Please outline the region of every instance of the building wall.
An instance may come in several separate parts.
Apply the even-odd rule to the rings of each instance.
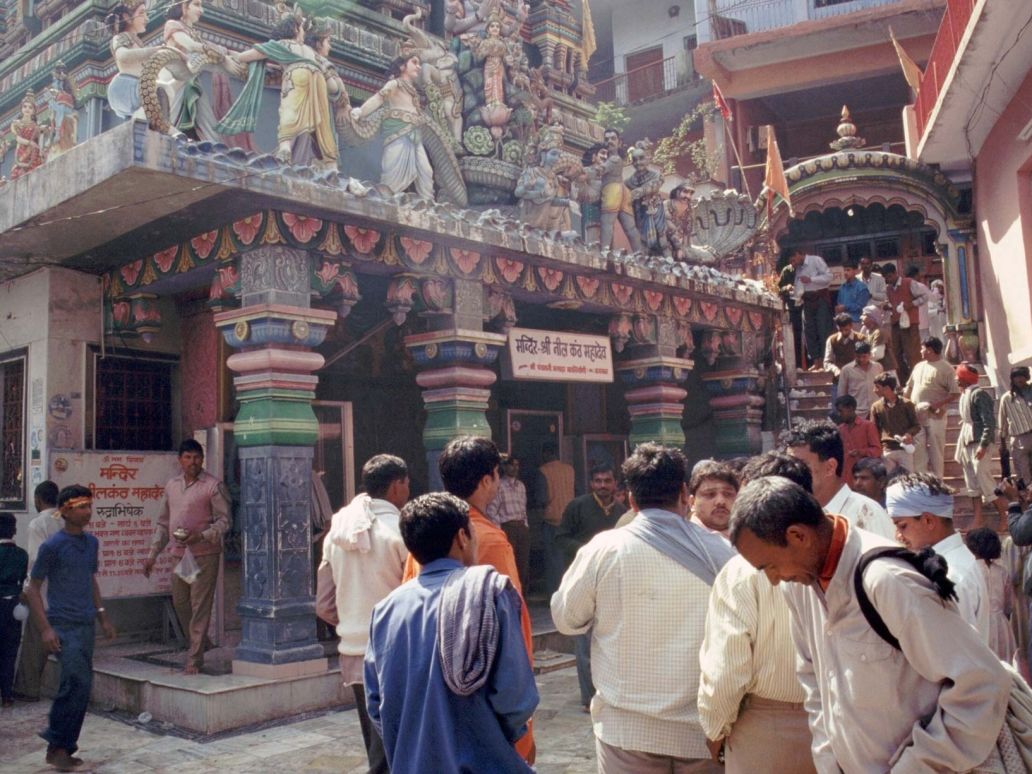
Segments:
[[[974,205],[978,225],[979,273],[983,309],[994,310],[985,320],[986,368],[995,372],[995,384],[1007,385],[1011,365],[1032,363],[1032,307],[1029,300],[1032,295],[1032,145],[1016,137],[1029,120],[1027,106],[1032,100],[1032,72],[1026,78],[986,139],[975,164]]]
[[[627,54],[649,49],[662,44],[664,60],[684,50],[683,37],[694,34],[694,9],[688,0],[646,0],[646,2],[629,2],[617,4],[612,10],[612,26],[614,61],[614,71],[618,73],[625,72],[625,58]],[[680,13],[675,17],[671,18],[667,10],[674,5],[680,6]]]

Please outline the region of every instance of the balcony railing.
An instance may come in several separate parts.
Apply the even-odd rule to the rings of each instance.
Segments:
[[[960,43],[971,17],[976,0],[948,0],[945,14],[938,29],[915,102],[915,112],[917,137],[923,137],[928,120],[937,102],[958,50]]]
[[[620,105],[630,105],[654,100],[696,82],[698,77],[694,70],[690,51],[686,50],[666,59],[654,62],[594,84],[596,92],[594,97],[595,101],[613,102]]]
[[[809,20],[817,20],[878,6],[893,4],[900,0],[695,0],[696,18],[700,20],[698,31],[700,44],[739,35],[781,28]]]

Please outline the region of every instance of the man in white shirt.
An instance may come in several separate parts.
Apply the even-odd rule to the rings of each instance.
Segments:
[[[705,736],[699,724],[697,703],[700,669],[698,656],[703,637],[705,614],[713,579],[734,553],[727,541],[688,521],[687,462],[681,450],[644,442],[622,466],[632,506],[640,513],[626,527],[600,532],[578,551],[551,602],[552,617],[559,631],[570,636],[591,631],[591,662],[596,693],[590,705],[600,774],[636,774],[661,771],[722,772],[722,768],[710,760]]]
[[[831,274],[825,261],[819,256],[805,254],[802,249],[797,248],[789,255],[789,261],[795,269],[795,282],[793,292],[793,297],[796,303],[802,305],[804,332],[807,354],[813,361],[812,370],[823,370],[823,356],[825,343],[833,331],[832,317],[833,303],[830,291]]]
[[[316,610],[318,616],[336,628],[342,683],[353,690],[371,774],[388,774],[389,770],[382,739],[368,715],[363,682],[364,662],[373,607],[401,584],[408,552],[402,539],[399,526],[400,508],[409,500],[409,477],[406,463],[396,456],[381,454],[368,459],[362,470],[363,492],[333,516],[332,523],[323,545],[323,559],[318,571]]]
[[[879,273],[873,271],[873,262],[870,257],[865,256],[859,259],[860,273],[857,278],[864,283],[868,288],[872,303],[880,307],[886,302],[887,298],[886,282],[883,276]]]
[[[37,701],[40,697],[41,682],[48,655],[43,645],[40,633],[32,616],[26,619],[13,691],[17,698],[24,701]],[[27,542],[28,564],[30,571],[36,560],[40,547],[49,538],[63,529],[65,522],[57,507],[58,486],[50,480],[41,483],[34,489],[34,505],[38,514],[29,524],[27,531]]]
[[[843,518],[824,513],[818,502],[797,484],[772,475],[752,482],[742,488],[732,513],[731,538],[741,555],[775,584],[787,582],[784,590],[792,615],[792,632],[797,651],[797,672],[804,689],[812,733],[814,762],[820,774],[882,774],[886,772],[969,771],[981,765],[992,754],[1004,720],[1013,678],[972,628],[963,625],[955,604],[942,598],[943,589],[904,559],[882,558],[872,561],[862,576],[863,590],[887,629],[898,640],[898,650],[878,635],[859,606],[854,584],[862,555],[891,545],[887,540],[853,527]]]
[[[805,695],[795,673],[795,649],[791,634],[790,612],[783,594],[741,556],[734,556],[719,573],[713,585],[706,618],[705,638],[700,653],[701,676],[698,695],[699,719],[715,758],[724,751],[725,774],[807,774],[815,771],[811,751],[811,736],[804,704]],[[742,471],[743,483],[765,476],[780,475],[810,491],[813,477],[804,462],[783,453],[770,452],[752,459]]]
[[[915,552],[929,546],[947,561],[949,579],[955,582],[959,612],[978,632],[985,643],[989,643],[990,615],[989,595],[984,575],[977,564],[977,560],[964,543],[962,535],[953,528],[953,492],[941,480],[930,474],[915,473],[897,478],[888,488],[886,494],[888,510],[896,528],[898,541]]]
[[[931,299],[932,292],[930,287],[921,281],[921,275],[920,268],[915,265],[910,265],[906,271],[906,276],[912,280],[914,293],[929,300],[922,304],[918,307],[919,321],[918,330],[922,340],[926,339],[929,335],[929,302]]]
[[[923,340],[921,346],[921,361],[914,366],[904,389],[904,395],[914,403],[922,430],[915,438],[916,449],[914,457],[915,472],[928,472],[942,479],[944,468],[944,455],[946,443],[947,410],[949,405],[960,396],[960,390],[953,367],[942,359],[943,342],[936,338],[930,337]]]
[[[845,516],[850,524],[890,539],[894,539],[896,530],[886,511],[876,502],[850,489],[842,480],[844,460],[844,448],[838,429],[833,423],[812,421],[798,425],[783,436],[788,453],[805,462],[810,469],[813,479],[813,495],[827,513]]]

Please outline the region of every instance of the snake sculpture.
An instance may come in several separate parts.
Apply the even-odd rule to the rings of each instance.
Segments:
[[[166,69],[176,83],[183,85],[207,66],[226,66],[225,54],[206,45],[203,50],[192,55],[187,59],[178,51],[169,47],[162,47],[148,58],[142,66],[139,86],[141,103],[150,128],[166,134],[175,134],[176,130],[169,115],[170,98],[167,84],[159,80],[159,74]]]

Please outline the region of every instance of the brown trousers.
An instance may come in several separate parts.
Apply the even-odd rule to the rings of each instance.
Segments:
[[[192,584],[187,584],[174,573],[172,577],[172,601],[181,626],[189,641],[187,661],[187,665],[199,668],[203,665],[205,647],[217,581],[221,554],[212,554],[194,557],[200,568],[200,573]]]
[[[680,758],[624,749],[609,745],[596,737],[596,755],[599,774],[723,774],[724,767],[708,759],[690,759]]]
[[[768,774],[816,774],[811,751],[812,738],[803,704],[792,704],[765,699],[750,695],[744,699],[740,713],[725,744],[725,774],[754,774],[759,771]]]

